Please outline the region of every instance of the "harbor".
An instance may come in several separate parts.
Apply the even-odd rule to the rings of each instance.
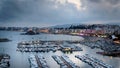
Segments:
[[[36,55],[42,55],[44,57],[47,64],[49,68],[60,68],[60,65],[51,57],[54,55],[61,56],[65,55],[68,56],[71,61],[76,65],[81,68],[93,68],[92,66],[86,63],[85,63],[74,56],[76,55],[80,55],[89,54],[91,56],[95,57],[100,60],[101,60],[105,63],[110,65],[114,68],[120,68],[120,64],[119,66],[120,61],[119,57],[104,56],[96,53],[96,52],[100,52],[104,51],[98,48],[93,48],[93,49],[87,46],[80,43],[72,43],[64,42],[66,43],[54,44],[53,42],[53,44],[49,42],[47,41],[49,40],[57,39],[56,41],[64,39],[66,40],[67,38],[69,42],[70,41],[72,40],[70,39],[74,40],[78,40],[76,39],[80,40],[81,39],[78,35],[77,39],[76,37],[72,37],[71,39],[71,36],[63,35],[46,34],[36,35],[32,36],[28,35],[20,35],[20,32],[12,32],[4,31],[6,32],[1,32],[0,36],[5,37],[10,39],[13,41],[0,43],[0,48],[1,48],[0,52],[2,53],[6,53],[10,55],[11,59],[10,57],[10,67],[8,68],[30,68],[31,64],[29,60],[28,59],[33,53],[34,57]],[[55,52],[53,51],[52,50],[47,52],[48,51],[42,52],[33,52],[35,51],[31,52],[23,51],[24,52],[17,51],[19,41],[20,42],[36,41],[37,40],[48,40],[42,45],[40,44],[39,46],[41,46],[45,47],[49,45],[49,47],[52,46],[56,45],[59,46],[65,46],[66,49],[69,46],[74,46],[74,45],[81,48],[83,50],[81,51],[75,51],[71,52],[69,51],[65,53],[64,52],[60,50],[56,50]],[[32,64],[37,64],[36,66],[38,67],[38,63],[35,61],[37,60],[35,59],[32,60],[36,60],[31,62],[35,62]],[[37,45],[33,44],[35,45],[29,45],[28,46],[30,46],[34,47],[35,48],[37,47],[37,46]],[[27,47],[27,46],[28,45],[23,45],[24,47],[22,48]],[[92,38],[89,38],[89,40],[92,40]],[[104,45],[107,46],[111,46],[109,45]],[[83,42],[82,39],[81,42]],[[97,42],[92,42],[95,43]],[[95,45],[98,46],[100,45]],[[90,45],[92,45],[91,43]],[[33,46],[36,46],[36,47],[35,47]],[[98,57],[100,58],[97,58]]]
[[[120,68],[120,0],[0,0],[0,68]]]

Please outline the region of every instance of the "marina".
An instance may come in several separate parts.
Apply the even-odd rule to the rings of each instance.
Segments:
[[[0,0],[0,68],[120,68],[120,0]]]
[[[98,48],[91,49],[91,48],[85,45],[83,45],[80,43],[69,43],[67,42],[61,45],[53,44],[55,43],[51,44],[48,42],[47,41],[44,45],[43,43],[43,47],[45,46],[45,47],[49,45],[50,47],[55,45],[60,46],[66,46],[64,47],[70,46],[74,46],[74,45],[79,47],[83,49],[82,51],[78,51],[68,52],[65,53],[60,50],[56,50],[55,52],[51,51],[39,52],[28,52],[22,51],[24,52],[16,51],[16,50],[18,46],[18,43],[22,41],[22,42],[27,41],[27,42],[29,41],[44,40],[48,40],[46,41],[56,39],[56,41],[64,39],[62,40],[69,40],[70,42],[71,38],[73,40],[80,40],[82,41],[80,36],[77,36],[77,38],[73,36],[72,37],[67,35],[60,35],[48,34],[32,35],[33,36],[29,35],[20,35],[20,32],[13,32],[5,31],[1,31],[0,35],[1,37],[5,37],[10,39],[13,41],[8,42],[4,42],[0,43],[0,52],[3,53],[10,54],[8,55],[12,58],[10,58],[10,67],[8,68],[30,68],[30,64],[31,65],[29,60],[28,59],[30,55],[31,57],[31,54],[36,55],[42,55],[45,59],[49,68],[60,68],[60,65],[57,63],[56,62],[51,56],[56,55],[61,56],[65,55],[68,56],[71,61],[81,68],[94,68],[90,65],[87,65],[89,64],[83,62],[77,58],[75,58],[75,55],[80,55],[89,54],[94,57],[100,57],[97,59],[100,59],[106,63],[110,65],[114,68],[120,68],[120,64],[119,66],[120,61],[119,57],[112,57],[100,55],[95,52],[102,52],[102,50]],[[36,46],[35,43],[34,45],[30,45],[32,46]],[[112,46],[110,45],[104,45],[107,46]],[[92,38],[90,39],[89,37],[89,40],[92,40]],[[37,62],[35,61],[36,62],[32,61],[37,64]],[[68,43],[69,45],[65,44]],[[42,46],[42,45],[38,45],[41,46]],[[96,43],[95,41],[94,43]],[[25,46],[27,46],[26,44]],[[37,66],[38,68],[38,65]]]

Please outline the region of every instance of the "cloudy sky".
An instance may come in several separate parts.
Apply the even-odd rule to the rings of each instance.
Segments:
[[[72,24],[77,23],[84,24],[94,24],[92,23],[99,24],[119,24],[120,22],[120,0],[0,0],[0,26],[38,26],[36,27],[51,26],[55,25]]]

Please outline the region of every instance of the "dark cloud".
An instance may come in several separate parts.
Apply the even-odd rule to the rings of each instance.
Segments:
[[[108,3],[115,5],[120,3],[120,0],[106,0],[106,2],[110,2]]]
[[[98,3],[103,3],[101,2],[113,4],[118,4],[120,1],[120,0],[88,0],[89,2]]]
[[[119,6],[120,0],[80,0],[80,2],[77,0],[65,1],[65,2],[61,0],[0,0],[0,22],[5,22],[11,24],[9,23],[15,22],[14,25],[17,24],[17,25],[22,24],[24,25],[26,23],[30,25],[33,24],[39,25],[42,24],[62,24],[77,23],[93,21],[102,20],[100,21],[111,20],[119,20],[120,16],[120,4]],[[80,3],[75,3],[78,2]]]
[[[0,17],[0,21],[6,21],[16,17],[16,13],[17,14],[21,13],[21,8],[19,8],[19,7],[15,1],[11,1],[10,0],[1,2],[3,4],[1,4]]]
[[[105,20],[119,20],[120,14],[119,16],[120,12],[120,3],[119,5],[120,0],[99,0],[101,1],[97,0],[86,0],[88,1],[84,4],[87,6],[88,10],[89,13],[95,17],[95,19],[98,18],[96,19]],[[96,3],[93,3],[94,2]]]
[[[34,5],[36,4],[38,0],[3,0],[5,1],[1,0],[0,3],[1,3],[0,6],[1,6],[0,13],[0,21],[3,22],[14,20],[19,18],[23,17],[28,14],[28,15],[32,13],[35,7]],[[45,4],[43,2],[45,1],[41,0],[39,2],[40,6],[41,5]]]
[[[103,0],[89,0],[87,1],[98,3],[99,3]]]

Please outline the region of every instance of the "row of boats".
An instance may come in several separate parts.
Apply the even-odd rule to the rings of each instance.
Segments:
[[[72,68],[81,68],[79,67],[76,65],[74,64],[76,63],[74,63],[70,60],[68,56],[62,55],[64,56],[61,56],[64,61],[65,59],[65,62],[69,64]]]
[[[63,62],[65,61],[62,61],[61,57],[56,55],[52,56],[52,57],[60,66],[60,68],[67,68],[68,66]]]
[[[64,56],[53,55],[52,57],[60,66],[60,68],[81,68],[76,65],[74,64],[76,63],[74,63],[70,60],[68,56],[62,55]]]
[[[47,40],[49,41],[45,40],[34,40],[32,41],[22,41],[17,44],[20,45],[33,45],[38,44],[43,45],[47,43],[47,44],[51,45],[52,44],[59,45],[65,43],[63,42],[72,43],[79,43],[80,41],[73,40],[75,41],[71,40],[67,40],[69,41],[63,40]]]
[[[65,52],[71,51],[69,52],[76,51],[80,51],[84,50],[80,47],[72,44],[67,44],[69,43],[65,44],[58,45],[50,44],[52,45],[47,44],[43,45],[39,44],[31,45],[18,45],[17,47],[17,51],[24,52],[47,52],[51,51],[55,52],[59,50]]]
[[[0,54],[0,68],[6,68],[10,67],[10,56],[7,54]]]
[[[103,61],[89,55],[90,54],[86,54],[84,55],[80,56],[82,55],[75,55],[75,57],[88,64],[94,68],[112,68],[114,67],[110,65],[103,62]],[[50,68],[47,64],[46,60],[45,59],[42,55],[31,55],[30,57],[29,55],[30,68]],[[68,56],[64,55],[60,56],[56,55],[53,55],[52,57],[57,63],[58,64],[60,65],[60,68],[81,68],[78,66],[70,60]]]
[[[93,41],[92,40],[91,42],[92,38],[88,39],[84,40],[86,41],[82,41],[79,43],[89,47],[93,49],[96,48],[98,48],[104,51],[100,52],[95,52],[98,54],[108,56],[119,57],[120,55],[120,46],[117,45],[112,42],[111,40],[101,39]]]
[[[51,51],[56,52],[58,50],[55,48],[18,48],[17,51],[24,52],[47,52]]]
[[[112,66],[103,62],[103,61],[91,56],[87,54],[86,54],[82,56],[78,55],[75,56],[75,57],[86,63],[90,65],[94,68],[114,68]]]
[[[49,66],[48,66],[46,61],[44,57],[41,55],[30,55],[28,59],[30,63],[30,68],[49,68]]]
[[[49,45],[53,44],[58,45],[63,43],[64,42],[66,41],[48,41],[38,40],[34,40],[32,41],[23,41],[18,43],[18,45],[43,45],[48,44]]]

